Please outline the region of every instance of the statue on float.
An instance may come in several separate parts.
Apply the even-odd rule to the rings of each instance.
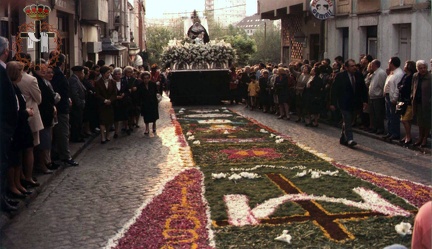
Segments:
[[[196,44],[204,44],[209,42],[210,40],[208,33],[206,29],[201,23],[201,21],[198,15],[196,10],[193,11],[191,18],[193,24],[190,27],[187,32],[187,36]]]

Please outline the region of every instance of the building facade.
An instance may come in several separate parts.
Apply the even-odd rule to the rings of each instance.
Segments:
[[[225,27],[230,25],[234,25],[241,21],[246,15],[246,0],[205,0],[205,14],[208,20],[213,20],[218,23],[222,26]]]
[[[267,19],[261,19],[261,15],[253,15],[244,18],[234,26],[242,29],[246,32],[248,36],[251,36],[259,29],[266,26],[273,25],[273,21],[271,21]]]
[[[329,19],[327,23],[326,49],[328,56],[341,55],[345,58],[353,58],[357,60],[361,54],[370,54],[374,57],[386,62],[393,56],[398,56],[402,61],[423,59],[429,61],[432,57],[432,48],[431,43],[432,39],[431,18],[430,0],[383,0],[379,1],[365,0],[349,1],[340,0],[336,1],[335,18]]]
[[[386,61],[393,56],[398,56],[403,61],[410,59],[415,60],[422,59],[429,60],[432,56],[431,35],[432,37],[430,0],[324,0],[333,6],[333,16],[325,20],[316,19],[311,11],[310,1],[304,0],[276,0],[270,1],[258,0],[258,11],[262,18],[274,19],[281,19],[282,50],[281,54],[282,62],[286,63],[293,60],[300,60],[304,59],[317,60],[324,58],[333,58],[340,55],[345,59],[352,58],[358,61],[361,54],[370,54],[375,58]]]
[[[59,43],[55,43],[54,39],[49,39],[48,51],[59,50],[67,56],[67,68],[77,65],[81,65],[88,60],[96,61],[102,58],[108,64],[114,64],[122,67],[128,64],[128,51],[130,46],[131,38],[135,37],[136,46],[134,50],[143,50],[145,45],[145,0],[135,0],[134,7],[126,0],[25,0],[21,1],[3,0],[0,4],[0,35],[8,38],[10,42],[10,50],[15,51],[29,53],[34,60],[36,51],[27,45],[26,38],[16,37],[22,32],[33,32],[31,25],[35,22],[22,11],[26,6],[38,3],[48,6],[51,10],[48,16],[40,22],[49,24],[49,30],[41,30],[53,32],[60,37]],[[44,51],[41,58],[48,59],[49,53]]]

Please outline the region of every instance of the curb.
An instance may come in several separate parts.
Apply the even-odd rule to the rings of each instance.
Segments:
[[[64,171],[64,169],[72,166],[66,166],[61,163],[59,168],[52,173],[54,174],[46,175],[37,175],[40,186],[31,190],[34,192],[18,204],[18,210],[10,213],[0,211],[0,231],[11,222],[13,218],[19,214],[26,208],[30,205],[30,204],[52,181]],[[84,149],[90,145],[95,138],[99,136],[99,134],[95,134],[87,138],[85,142],[81,144],[75,152],[72,152],[72,158],[76,158]]]

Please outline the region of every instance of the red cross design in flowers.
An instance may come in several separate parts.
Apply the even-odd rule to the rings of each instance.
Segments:
[[[228,155],[228,159],[240,159],[252,157],[260,157],[269,159],[280,158],[282,155],[274,150],[276,149],[270,148],[253,148],[251,149],[228,149],[220,151]]]

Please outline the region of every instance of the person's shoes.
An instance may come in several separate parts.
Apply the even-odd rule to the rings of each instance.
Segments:
[[[139,128],[141,127],[137,124],[135,124],[135,128]]]
[[[51,170],[55,170],[59,168],[61,165],[58,164],[54,162],[51,162],[51,163],[47,165],[47,168]]]
[[[127,129],[126,132],[127,135],[131,135],[131,133],[132,129]]]
[[[313,124],[311,123],[305,123],[306,128],[307,127],[309,127]]]
[[[7,190],[7,195],[9,198],[16,199],[25,199],[26,197],[26,195],[25,194],[20,192],[21,193],[16,193],[9,190]]]
[[[13,206],[17,206],[20,202],[21,201],[11,199],[9,198],[5,195],[3,195],[2,199],[3,199],[9,204]]]
[[[106,140],[104,140],[100,142],[102,143],[100,144],[105,144],[106,142]]]
[[[380,135],[384,134],[384,131],[382,130],[377,130],[375,134]]]
[[[79,139],[76,139],[70,140],[70,142],[75,143],[82,143],[86,141],[82,138]]]
[[[390,140],[398,140],[401,138],[399,136],[395,136],[393,135],[388,138]]]
[[[286,116],[278,116],[277,120],[278,119],[282,119]]]
[[[113,138],[116,139],[118,138],[118,134],[114,134]]]
[[[153,129],[153,133],[156,133],[156,129]]]
[[[339,141],[339,143],[342,145],[347,145],[347,142],[344,135],[342,133]]]
[[[383,139],[386,139],[391,137],[392,135],[389,133],[385,134],[387,135],[382,136]]]
[[[106,142],[112,141],[108,138],[106,138]]]
[[[28,189],[27,188],[37,187],[40,186],[40,183],[36,182],[32,182],[24,179],[21,179],[21,184],[24,188]]]
[[[149,135],[149,131],[147,131],[143,133],[145,134],[143,135],[147,135],[145,136]]]
[[[368,133],[377,133],[377,130],[375,129],[368,129],[368,131],[367,129]]]
[[[294,121],[297,123],[301,121],[301,118],[299,118]]]
[[[19,208],[15,205],[13,205],[7,201],[4,197],[2,197],[0,202],[1,202],[0,206],[3,211],[8,212],[17,211],[18,209]]]
[[[428,148],[431,147],[426,144],[422,144],[418,147],[423,148]]]
[[[27,190],[25,191],[20,191],[23,195],[28,196],[32,194],[34,192],[32,191]]]
[[[408,145],[412,144],[412,139],[410,139],[410,140],[403,143],[404,146],[410,146]]]
[[[348,146],[352,148],[353,147],[357,145],[357,143],[353,140],[349,140],[347,143]]]
[[[62,160],[63,163],[68,166],[77,166],[80,164],[78,163],[72,159],[67,159],[69,160]]]
[[[313,127],[318,127],[320,125],[318,123],[314,124],[315,123],[311,123],[310,126]]]
[[[412,145],[416,146],[420,146],[422,142],[421,141],[418,141]]]
[[[36,170],[39,172],[43,174],[52,174],[53,172],[53,171],[47,168],[45,169],[41,169],[37,168]]]

